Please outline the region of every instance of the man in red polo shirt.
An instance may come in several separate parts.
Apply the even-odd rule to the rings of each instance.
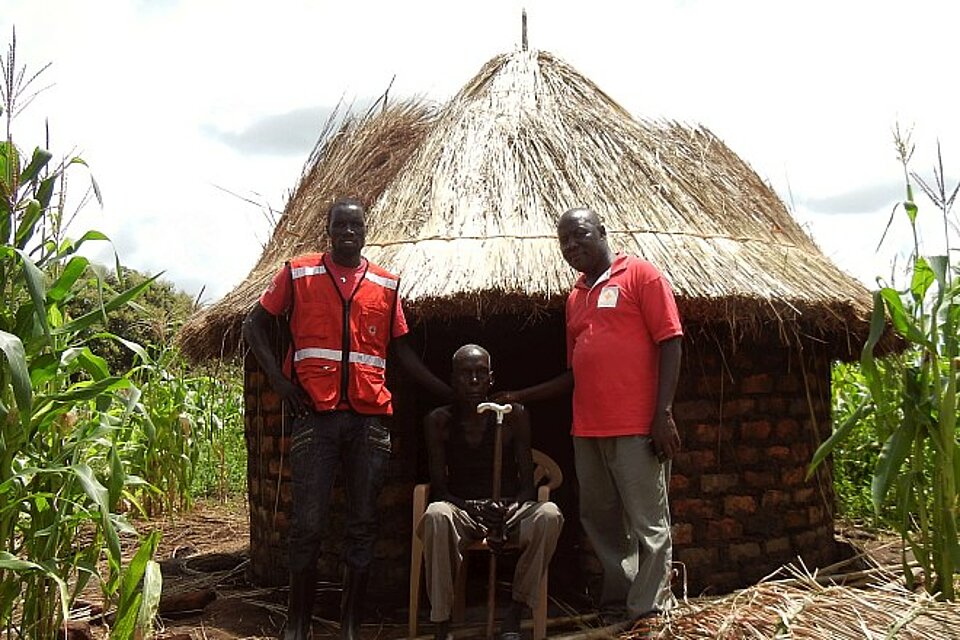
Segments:
[[[548,382],[500,397],[518,402],[530,402],[573,390],[573,434],[576,470],[580,488],[580,518],[603,568],[602,607],[615,610],[624,606],[630,620],[668,610],[675,602],[669,587],[672,552],[668,500],[669,464],[681,443],[671,410],[680,366],[682,328],[673,293],[663,274],[647,261],[610,251],[605,228],[594,211],[577,207],[564,213],[558,223],[558,237],[563,258],[581,274],[566,303],[567,372]]]
[[[341,617],[341,637],[345,640],[358,640],[361,614],[377,530],[377,499],[383,484],[391,450],[391,437],[384,419],[392,413],[391,395],[385,384],[388,351],[393,352],[411,377],[440,397],[450,397],[451,389],[428,370],[406,341],[407,327],[399,299],[399,278],[363,258],[361,251],[365,243],[365,212],[361,202],[341,198],[329,208],[327,229],[332,251],[297,256],[280,269],[244,321],[243,336],[275,392],[282,398],[287,412],[293,416],[290,457],[293,502],[288,555],[290,582],[288,613],[283,640],[307,640],[315,594],[317,560],[328,517],[330,497],[337,472],[343,472],[346,501],[344,554],[345,573]],[[292,342],[290,354],[274,354],[270,329],[278,320],[288,326]]]

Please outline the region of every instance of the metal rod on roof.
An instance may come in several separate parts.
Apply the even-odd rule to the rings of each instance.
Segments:
[[[527,25],[527,14],[525,8],[522,11],[522,50],[526,52],[528,48]]]

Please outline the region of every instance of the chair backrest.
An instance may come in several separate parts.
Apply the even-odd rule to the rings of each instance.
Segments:
[[[534,482],[537,487],[544,485],[550,488],[551,492],[556,489],[563,483],[563,474],[558,464],[548,455],[536,449],[531,449],[534,466]]]

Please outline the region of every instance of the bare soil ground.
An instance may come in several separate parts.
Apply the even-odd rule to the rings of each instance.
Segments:
[[[248,511],[244,498],[237,498],[225,503],[209,500],[201,501],[188,513],[137,524],[142,534],[158,528],[163,534],[157,557],[163,571],[164,595],[161,603],[162,617],[159,639],[164,640],[223,640],[277,638],[285,618],[286,589],[282,588],[260,588],[249,583],[246,577],[248,539]],[[847,524],[838,525],[838,537],[848,540],[865,554],[872,566],[897,566],[900,561],[900,542],[892,536],[875,533]],[[321,586],[315,611],[314,638],[338,638],[337,615],[338,585]],[[551,635],[583,638],[601,635],[616,637],[611,631],[620,631],[624,638],[646,637],[646,633],[630,634],[627,629],[602,629],[595,617],[568,610],[569,624],[566,629],[551,629]],[[378,621],[363,626],[364,640],[401,638],[406,636],[405,611],[385,615],[381,613],[367,616]],[[104,638],[108,628],[94,619],[91,630],[93,638]],[[461,635],[483,636],[481,623],[474,631],[463,629]],[[420,633],[430,633],[425,627]]]

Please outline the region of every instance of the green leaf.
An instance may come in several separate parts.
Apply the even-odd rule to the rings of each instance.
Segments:
[[[102,319],[102,314],[106,313],[118,308],[142,294],[158,276],[154,276],[140,284],[125,291],[104,304],[102,308],[90,312],[66,324],[58,329],[55,333],[72,335],[90,327],[98,321]]]
[[[22,249],[15,249],[16,253],[20,256],[23,266],[23,271],[26,284],[35,308],[37,318],[41,326],[49,344],[53,344],[50,330],[45,313],[46,308],[45,303],[46,294],[43,274]]]
[[[7,197],[15,196],[19,187],[18,180],[20,172],[20,165],[19,154],[16,147],[11,141],[0,141],[0,189]]]
[[[15,400],[20,413],[20,417],[24,430],[28,428],[32,412],[32,389],[30,376],[27,366],[25,353],[22,342],[18,336],[0,330],[0,349],[4,354],[6,363],[11,373],[11,383],[13,388]]]
[[[101,529],[107,542],[108,562],[113,570],[119,570],[121,558],[121,551],[119,538],[111,520],[108,505],[109,494],[107,489],[103,486],[95,476],[93,471],[86,463],[80,463],[70,468],[75,477],[79,480],[84,492],[96,506],[99,512]]]
[[[885,303],[892,323],[895,329],[902,335],[912,342],[930,348],[932,348],[929,338],[917,327],[904,308],[902,300],[897,292],[891,288],[883,288],[879,292]]]
[[[916,216],[917,218],[918,209],[917,205],[911,201],[907,201],[903,203],[903,205],[906,213],[911,223],[911,224],[915,224]]]
[[[74,256],[69,260],[60,276],[47,292],[48,300],[55,302],[61,302],[72,289],[77,280],[83,275],[89,263],[87,258],[80,256]]]
[[[66,402],[72,402],[92,400],[103,394],[121,389],[129,388],[132,384],[130,380],[124,377],[111,377],[93,382],[89,381],[82,381],[73,385],[65,392],[51,394],[45,397],[51,400]]]
[[[37,222],[41,217],[43,210],[39,202],[34,199],[27,199],[24,213],[18,224],[15,232],[14,243],[18,248],[23,249],[33,236],[33,231]]]
[[[904,461],[909,453],[916,430],[906,426],[902,426],[893,432],[884,444],[878,459],[871,487],[871,493],[875,512],[879,514],[886,496],[893,481],[897,478]]]
[[[160,601],[162,593],[162,576],[159,563],[151,559],[147,563],[144,575],[142,591],[143,596],[136,625],[144,637],[149,637],[153,630],[154,621],[158,614]]]
[[[55,175],[51,175],[41,181],[36,192],[36,199],[44,210],[49,207],[53,193],[57,176]]]
[[[53,155],[47,150],[36,147],[30,162],[22,171],[20,177],[21,184],[25,184],[33,180],[48,163]]]
[[[914,299],[918,304],[922,302],[926,293],[935,280],[935,276],[934,272],[930,267],[927,261],[923,256],[919,256],[914,262],[910,289]]]
[[[840,426],[836,428],[829,438],[822,443],[815,453],[809,466],[805,477],[809,480],[819,465],[832,451],[838,444],[844,440],[852,429],[865,417],[872,413],[874,407],[870,398],[864,398],[861,403],[844,421]]]

